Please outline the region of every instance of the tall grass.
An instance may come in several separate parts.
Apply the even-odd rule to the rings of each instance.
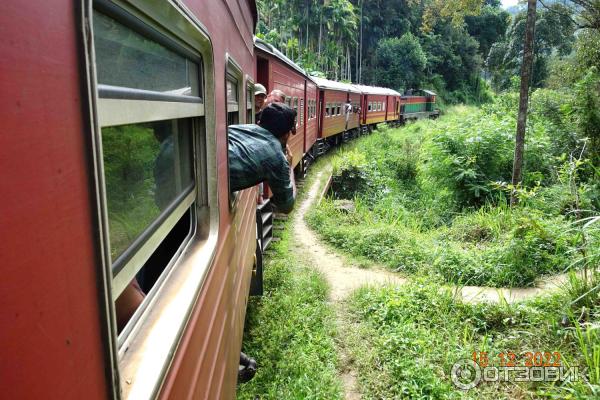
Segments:
[[[521,206],[514,208],[507,207],[504,180],[509,180],[512,169],[512,133],[515,119],[497,110],[508,106],[501,101],[483,111],[467,107],[458,107],[439,121],[419,121],[396,131],[385,127],[374,134],[360,140],[333,160],[334,174],[331,197],[309,215],[308,222],[327,241],[353,256],[385,264],[394,270],[436,277],[452,283],[493,286],[531,286],[539,276],[564,272],[580,265],[582,248],[594,249],[572,225],[578,214],[573,211],[585,206],[593,209],[588,186],[578,184],[575,193],[568,172],[569,161],[556,156],[549,137],[550,127],[538,118],[528,143],[528,177],[525,182],[534,186],[520,188]],[[355,203],[352,210],[338,210],[335,199],[349,199]]]

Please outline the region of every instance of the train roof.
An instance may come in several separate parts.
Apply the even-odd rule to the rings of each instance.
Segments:
[[[350,92],[357,93],[361,93],[361,91],[351,84],[340,82],[330,80],[314,76],[310,76],[310,79],[314,81],[320,89],[321,88],[335,90]]]
[[[272,45],[261,39],[257,37],[254,37],[254,43],[255,47],[277,58],[284,63],[304,76],[307,77],[308,75],[304,69],[303,69],[287,57]]]
[[[354,87],[361,92],[367,94],[387,95],[396,96],[401,96],[401,94],[394,90],[387,88],[371,86],[357,84],[353,84]]]

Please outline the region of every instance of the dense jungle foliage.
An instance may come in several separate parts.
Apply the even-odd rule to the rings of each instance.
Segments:
[[[281,0],[271,1],[259,0],[257,4],[259,11],[258,36],[272,43],[309,72],[333,79],[390,87],[399,90],[418,87],[432,89],[440,93],[442,101],[453,103],[466,102],[484,102],[490,99],[490,83],[497,90],[509,89],[512,83],[511,78],[518,76],[522,54],[525,16],[523,3],[504,11],[499,0],[463,0],[450,2],[438,0]],[[536,55],[533,70],[533,87],[562,85],[567,78],[571,82],[581,77],[581,72],[591,65],[599,65],[598,30],[600,26],[600,3],[576,0],[563,1],[548,0],[538,5],[535,46]],[[578,47],[578,59],[574,55],[573,48]]]

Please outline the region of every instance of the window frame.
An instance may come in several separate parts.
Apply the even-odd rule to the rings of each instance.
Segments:
[[[246,82],[245,86],[246,92],[246,124],[255,124],[254,101],[255,82],[246,74]],[[250,114],[250,120],[247,119]]]
[[[228,139],[229,113],[232,112],[237,112],[237,124],[240,124],[244,108],[240,106],[240,99],[243,98],[244,90],[244,84],[242,68],[229,53],[226,53],[225,72],[225,90],[226,124],[226,136]],[[227,82],[230,78],[237,79],[237,97],[238,101],[236,110],[229,102],[227,96]],[[227,175],[228,195],[229,209],[231,213],[235,208],[239,199],[239,192],[232,192],[231,189],[229,168],[229,160],[227,156]],[[231,106],[231,111],[229,111]]]
[[[112,377],[111,388],[115,397],[137,396],[147,398],[156,396],[164,379],[198,294],[210,269],[212,259],[217,247],[219,216],[216,179],[217,173],[214,99],[204,93],[214,93],[214,82],[208,78],[214,76],[213,53],[210,37],[205,29],[187,8],[178,2],[150,2],[142,0],[85,0],[82,14],[81,29],[85,66],[88,72],[87,93],[89,104],[89,124],[92,144],[89,156],[93,162],[99,247],[102,253],[101,291],[105,301],[108,363]],[[121,334],[117,335],[114,303],[116,296],[113,290],[113,276],[108,229],[107,195],[105,182],[101,127],[125,124],[179,119],[193,117],[192,142],[195,187],[192,192],[193,201],[189,208],[192,218],[191,237],[185,238],[142,304]],[[97,81],[93,22],[94,8],[102,13],[121,12],[133,21],[146,25],[183,48],[199,56],[202,62],[198,74],[199,93],[201,101],[179,101],[179,95],[165,95],[159,92],[143,91],[133,89],[125,91],[138,96],[129,99],[118,90],[104,86]],[[203,253],[202,263],[192,262],[192,254]],[[181,305],[175,311],[167,307],[174,301]],[[148,37],[125,21],[125,26]],[[151,333],[161,331],[160,340]],[[128,113],[138,107],[139,113]]]

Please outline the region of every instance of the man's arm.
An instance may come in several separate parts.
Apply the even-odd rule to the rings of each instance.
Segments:
[[[272,200],[278,211],[286,214],[292,211],[294,205],[296,194],[294,175],[286,156],[285,158],[281,152],[275,161],[269,166],[267,182],[273,193]],[[289,158],[291,159],[291,154],[288,154]]]

